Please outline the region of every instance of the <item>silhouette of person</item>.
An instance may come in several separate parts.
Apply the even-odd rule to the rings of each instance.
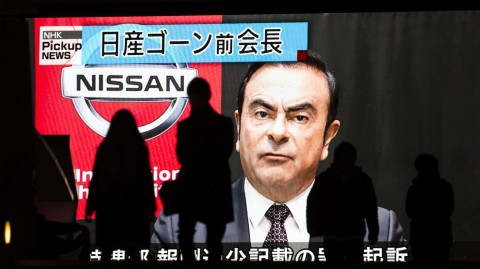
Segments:
[[[178,124],[177,143],[176,151],[181,167],[177,180],[181,181],[183,202],[179,214],[179,241],[184,261],[195,261],[193,237],[195,232],[195,225],[197,221],[204,223],[207,229],[206,241],[209,261],[220,261],[223,250],[221,241],[227,223],[233,221],[233,209],[231,191],[230,169],[228,159],[233,150],[233,138],[234,132],[233,123],[230,118],[221,115],[214,111],[210,105],[209,100],[211,96],[210,87],[207,81],[201,78],[195,78],[188,84],[187,91],[191,106],[191,115]]]
[[[448,261],[450,248],[453,242],[452,229],[450,218],[454,209],[454,197],[452,185],[448,182],[440,177],[437,158],[430,154],[420,154],[415,161],[415,167],[419,175],[413,179],[413,183],[407,192],[406,203],[406,210],[407,214],[411,220],[410,223],[411,227],[410,238],[413,261],[438,261],[443,262]]]
[[[91,219],[94,212],[96,213],[96,245],[100,247],[103,253],[102,258],[106,256],[110,261],[111,250],[116,249],[122,249],[127,251],[127,255],[134,259],[139,258],[139,250],[149,248],[150,223],[154,218],[156,204],[153,189],[153,179],[151,173],[148,148],[137,127],[136,121],[130,111],[123,109],[116,112],[112,119],[107,135],[97,150],[86,210],[87,222]]]
[[[356,165],[357,155],[355,147],[350,143],[342,141],[334,151],[334,161],[328,169],[318,175],[307,200],[307,229],[312,238],[323,235],[324,249],[327,262],[363,262],[364,238],[366,232],[365,221],[368,227],[368,242],[373,245],[377,242],[379,230],[376,195],[370,178],[360,167]]]

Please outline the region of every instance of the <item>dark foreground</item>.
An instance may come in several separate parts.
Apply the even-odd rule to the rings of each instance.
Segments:
[[[396,269],[411,268],[440,268],[445,269],[449,268],[456,269],[461,269],[480,268],[480,262],[459,262],[437,263],[422,263],[404,262],[388,263],[382,262],[376,263],[372,262],[359,264],[330,264],[319,262],[230,262],[221,262],[216,264],[205,262],[198,262],[191,264],[180,262],[100,262],[78,261],[58,261],[36,260],[27,260],[23,261],[17,261],[9,265],[8,268],[17,269],[27,269],[54,268],[58,269],[89,268],[181,268],[223,268],[234,269],[238,268],[259,269],[276,268],[274,269],[290,268],[301,269],[316,268],[356,268],[360,269],[365,268],[392,268]]]

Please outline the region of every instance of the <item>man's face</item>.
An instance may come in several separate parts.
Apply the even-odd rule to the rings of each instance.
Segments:
[[[249,181],[258,191],[271,200],[278,202],[286,202],[293,198],[307,188],[314,178],[319,161],[324,160],[328,154],[328,145],[337,132],[340,124],[337,120],[330,125],[324,141],[325,127],[328,113],[329,95],[328,85],[325,75],[321,72],[305,66],[289,67],[279,67],[266,65],[259,69],[253,76],[246,87],[242,115],[235,111],[235,119],[240,130],[239,139],[236,144],[236,149],[239,153],[243,170]]]

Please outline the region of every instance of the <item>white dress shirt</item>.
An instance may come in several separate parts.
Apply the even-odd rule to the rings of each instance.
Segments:
[[[262,247],[264,241],[270,229],[271,223],[265,216],[266,212],[274,202],[265,197],[254,188],[246,178],[244,188],[245,192],[247,212],[249,223],[249,229],[251,245],[253,247]],[[308,248],[308,244],[310,236],[307,230],[306,223],[306,208],[308,195],[313,185],[313,180],[312,184],[304,191],[296,197],[285,203],[288,207],[291,213],[287,218],[284,223],[290,248],[291,247],[296,254],[300,249]]]

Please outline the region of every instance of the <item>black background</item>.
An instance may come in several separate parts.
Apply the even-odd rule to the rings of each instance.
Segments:
[[[342,140],[350,141],[357,147],[359,164],[373,179],[380,206],[395,210],[408,237],[409,227],[404,207],[406,192],[415,174],[413,163],[418,154],[426,152],[436,155],[439,161],[441,176],[453,184],[455,195],[455,210],[452,220],[455,241],[460,242],[480,242],[480,140],[480,75],[480,13],[471,5],[460,2],[421,7],[413,3],[335,3],[295,1],[287,3],[271,1],[176,1],[0,1],[0,33],[1,88],[4,100],[1,110],[4,126],[1,139],[1,171],[8,171],[12,168],[4,160],[16,156],[21,159],[33,158],[32,64],[30,60],[30,32],[26,18],[37,17],[175,15],[225,15],[224,22],[309,21],[309,47],[322,55],[336,77],[341,92],[339,114],[342,125],[339,133],[332,143],[331,150]],[[237,87],[246,67],[244,64],[223,64],[223,114],[233,117]],[[237,153],[231,159],[233,180],[242,174]],[[458,259],[477,259],[459,244],[454,256]],[[319,170],[325,169],[332,161],[332,154],[320,166]],[[16,175],[25,178],[31,176],[27,172]]]

